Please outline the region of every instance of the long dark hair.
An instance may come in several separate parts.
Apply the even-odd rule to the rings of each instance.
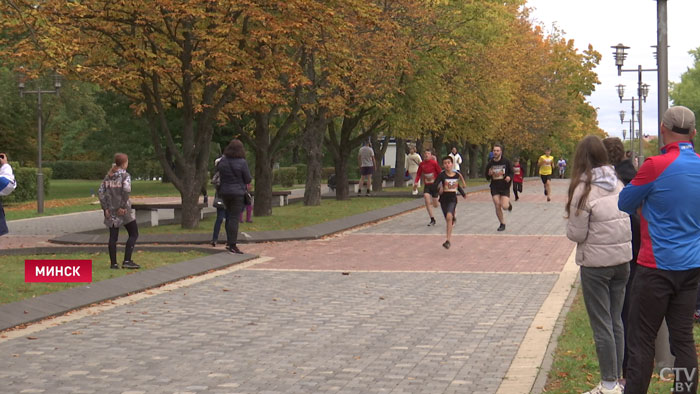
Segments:
[[[226,157],[233,158],[241,158],[245,159],[246,155],[244,147],[242,142],[238,139],[233,139],[226,147],[223,153]]]
[[[617,137],[604,138],[603,143],[607,151],[608,157],[611,164],[616,165],[620,163],[625,157],[625,153],[623,144],[621,140]]]
[[[591,189],[593,168],[604,166],[609,163],[606,149],[602,141],[599,137],[590,134],[578,143],[574,159],[571,181],[568,192],[568,200],[565,207],[566,213],[566,217],[569,217],[571,213],[571,205],[574,192],[578,185],[584,183],[584,191],[580,198],[576,207],[576,216],[582,210],[586,203]]]

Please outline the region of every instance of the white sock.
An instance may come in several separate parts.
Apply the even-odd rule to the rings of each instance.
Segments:
[[[601,382],[604,389],[610,390],[614,389],[617,384],[617,381],[603,381]]]

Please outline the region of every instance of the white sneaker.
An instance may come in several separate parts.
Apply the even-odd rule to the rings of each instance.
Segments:
[[[418,191],[417,190],[413,190],[412,193],[412,195],[417,195],[418,193]]]
[[[616,383],[615,387],[611,389],[607,389],[602,386],[602,382],[596,386],[596,387],[591,390],[584,393],[582,394],[622,394],[623,392],[622,388],[619,383]]]

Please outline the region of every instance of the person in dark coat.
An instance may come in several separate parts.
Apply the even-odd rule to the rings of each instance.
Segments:
[[[224,150],[224,155],[217,165],[217,169],[220,175],[220,184],[218,192],[222,199],[226,208],[226,227],[227,243],[226,248],[229,252],[241,254],[243,253],[237,246],[237,238],[239,223],[238,218],[245,206],[245,196],[249,189],[249,185],[252,179],[248,165],[245,159],[245,151],[242,142],[237,139],[233,139]]]

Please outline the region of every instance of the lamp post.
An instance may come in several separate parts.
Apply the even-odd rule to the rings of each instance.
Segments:
[[[53,89],[51,90],[42,89],[38,81],[34,90],[26,90],[24,74],[20,72],[18,76],[18,86],[21,98],[26,94],[37,94],[37,149],[38,153],[37,158],[37,213],[44,213],[44,187],[42,167],[42,122],[43,118],[42,97],[43,94],[54,94],[58,95],[61,87],[61,78],[58,73],[54,73],[53,78]]]
[[[634,147],[633,140],[634,142],[635,122],[635,101],[639,101],[633,96],[628,99],[624,99],[624,91],[625,85],[619,84],[621,85],[617,85],[617,90],[620,102],[627,101],[631,101],[631,108],[630,129],[630,149],[634,152]],[[641,130],[641,124],[637,135],[639,140],[639,149],[637,156],[641,157],[642,153]],[[641,112],[641,100],[639,106]],[[641,115],[636,118],[640,119]],[[639,160],[641,163],[642,159]]]
[[[615,49],[614,55],[615,59],[615,63],[617,67],[619,76],[624,72],[638,72],[638,86],[637,93],[639,104],[639,113],[638,117],[639,125],[639,150],[638,154],[640,166],[643,161],[642,137],[643,133],[643,119],[642,112],[643,110],[642,101],[645,102],[649,91],[649,85],[642,82],[642,72],[654,72],[659,71],[656,69],[643,69],[640,64],[636,69],[624,69],[622,68],[627,55],[626,50],[630,48],[621,44],[618,45],[610,47]],[[619,96],[622,103],[622,95]]]
[[[621,124],[624,124],[625,112],[624,110],[620,110],[619,113]],[[623,138],[623,146],[626,139],[626,131],[624,128],[622,132]]]

